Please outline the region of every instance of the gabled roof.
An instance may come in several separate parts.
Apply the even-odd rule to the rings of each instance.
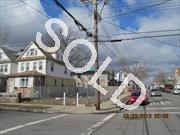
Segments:
[[[18,57],[18,61],[25,61],[34,60],[43,59],[47,59],[55,62],[59,64],[65,65],[63,61],[60,61],[54,58],[51,54],[52,53],[49,53],[45,51],[41,48],[39,46],[35,41],[31,41],[29,45],[25,48],[24,52]],[[28,49],[32,44],[36,45],[36,46],[44,55],[45,56],[40,56],[25,58],[21,58]]]
[[[0,47],[10,60],[12,62],[17,63],[17,56],[15,52],[11,50],[4,47]]]

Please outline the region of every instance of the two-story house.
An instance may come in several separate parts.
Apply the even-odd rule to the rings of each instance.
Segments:
[[[2,47],[0,47],[0,92],[15,92],[13,91],[14,89],[14,81],[13,77],[12,79],[8,79],[9,75],[17,72],[17,66],[16,53],[9,49]]]
[[[38,46],[36,42],[31,42],[24,50],[24,51],[18,58],[18,71],[16,74],[12,74],[10,78],[15,78],[15,84],[14,86],[17,92],[21,92],[23,96],[29,96],[38,91],[42,89],[44,91],[53,87],[62,87],[71,86],[75,85],[75,83],[71,77],[70,71],[67,69],[63,61],[62,57],[63,55],[61,51],[57,51],[57,52],[53,54],[46,52]]]

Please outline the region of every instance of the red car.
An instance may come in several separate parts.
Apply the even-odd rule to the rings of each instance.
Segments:
[[[133,91],[129,99],[129,103],[132,104],[138,99],[141,93],[140,91],[135,91],[134,93]],[[141,104],[143,105],[147,105],[149,102],[149,98],[146,94],[145,97]]]

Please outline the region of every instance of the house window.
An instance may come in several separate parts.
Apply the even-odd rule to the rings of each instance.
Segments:
[[[59,58],[59,54],[57,52],[56,57],[58,60]]]
[[[0,72],[3,72],[4,68],[4,65],[1,65],[0,68]]]
[[[39,70],[42,70],[43,68],[43,62],[41,60],[39,63]]]
[[[24,63],[21,63],[21,71],[24,71]]]
[[[29,71],[30,69],[30,63],[26,63],[26,71]]]
[[[30,49],[30,56],[33,56],[34,54],[34,49]]]
[[[38,51],[34,49],[31,49],[27,51],[26,56],[32,56],[37,55]]]
[[[35,51],[35,55],[37,55],[38,51],[36,49]]]
[[[63,55],[61,55],[61,60],[63,60]]]
[[[28,78],[21,78],[20,81],[20,86],[23,87],[28,87]]]
[[[2,59],[2,53],[0,53],[0,59]]]
[[[5,67],[4,72],[8,72],[8,65],[6,63]]]
[[[61,86],[64,87],[64,83],[63,80]]]
[[[67,74],[67,68],[65,66],[64,74]]]
[[[37,62],[33,62],[33,70],[37,70]]]
[[[26,54],[26,56],[29,56],[29,49]]]
[[[57,80],[55,78],[54,83],[55,87],[57,84]]]
[[[51,71],[54,71],[54,63],[51,63]]]

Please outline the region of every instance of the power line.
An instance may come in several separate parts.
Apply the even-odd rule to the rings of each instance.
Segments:
[[[102,21],[112,25],[115,27],[117,27],[124,30],[137,34],[142,36],[146,36],[147,38],[147,36],[143,34],[141,34],[132,30],[128,29],[118,25],[116,25],[110,22],[103,20]],[[154,41],[159,42],[165,44],[169,46],[173,46],[178,47],[180,46],[174,44],[163,41],[157,39],[151,38],[153,37],[148,37],[150,39]]]
[[[133,10],[128,12],[116,14],[115,16],[121,16],[125,15],[130,14],[141,11],[146,10],[149,8],[150,8],[161,5],[170,1],[172,0],[165,0],[165,1],[154,4],[141,8]],[[102,19],[107,18],[112,18],[108,16],[106,17],[103,18],[102,16]]]
[[[89,23],[88,28],[89,30],[92,23],[92,20],[93,14],[91,14]],[[91,10],[85,2],[84,4],[86,8],[89,12],[93,12]]]
[[[121,12],[116,9],[113,8],[113,9],[109,11],[109,10],[104,12],[107,18],[109,12],[110,15],[111,14],[115,15],[115,14],[118,12],[116,11]],[[86,13],[84,12],[77,12],[78,16],[79,15],[83,14],[88,16],[88,17],[92,16],[92,11],[90,11]],[[46,1],[44,1],[44,5],[45,4],[49,6],[49,10],[51,6],[52,7],[57,11],[58,11],[57,7],[55,7],[55,6],[51,4],[51,5]],[[13,8],[17,8],[21,6],[15,6],[17,7],[13,7]],[[11,9],[12,11],[12,8],[9,8],[9,11]],[[177,4],[174,6],[179,6]],[[167,8],[163,9],[166,10],[167,10]],[[41,12],[43,11],[38,10]],[[2,10],[0,10],[0,11],[4,11]],[[29,3],[29,5],[30,5],[30,4]],[[7,9],[8,9],[8,8],[7,7]],[[119,9],[119,8],[118,7],[118,9]],[[127,9],[126,8],[126,10],[127,10]],[[129,9],[128,10],[129,12]],[[114,11],[114,12],[113,13],[113,11]],[[44,13],[43,12],[43,14],[44,14]],[[74,14],[74,13],[73,12],[73,14]],[[27,15],[28,15],[28,14],[27,13]]]
[[[135,34],[148,33],[156,33],[169,32],[173,32],[180,31],[180,29],[167,29],[169,30],[165,30],[153,31],[141,31],[134,33],[130,32],[132,33],[125,33],[113,34],[113,36],[118,35],[128,35]]]
[[[127,59],[125,57],[121,52],[119,48],[115,46],[113,47],[116,47],[116,51],[117,49],[119,53],[124,60]],[[102,24],[101,25],[106,36],[106,38],[109,38],[109,36],[107,32],[106,33],[105,29]],[[114,16],[113,18],[112,16],[113,22],[115,22]],[[111,45],[113,45],[112,41],[111,43],[110,41]],[[119,58],[121,59],[120,56]]]
[[[119,49],[120,48],[116,48],[119,52],[119,54],[120,54],[122,58],[126,58],[124,56]],[[108,35],[105,30],[103,26],[102,27],[102,23],[101,26],[103,30],[106,35],[107,39],[108,37]],[[109,48],[107,49],[109,49],[113,52],[115,51],[113,51]],[[117,56],[121,59],[119,56],[119,55],[115,55]],[[111,43],[110,41],[111,45],[114,45]],[[115,54],[115,53],[114,52],[114,54]]]
[[[128,50],[129,46],[125,46],[126,50],[127,50],[127,54],[135,54],[133,52],[132,50],[131,53],[129,53],[129,48]],[[114,26],[116,21],[115,17],[112,16],[113,22]],[[114,8],[115,6],[113,2],[111,0],[110,2],[112,7]],[[119,22],[118,21],[118,23],[119,23]],[[127,43],[127,42],[126,41],[126,43]],[[119,48],[118,47],[118,49],[119,49]],[[129,55],[129,56],[130,56],[131,55]],[[134,55],[134,56],[135,56],[136,55]]]
[[[120,49],[117,47],[116,49],[118,50],[121,56],[125,59],[124,55],[122,55]],[[128,47],[127,47],[125,48],[128,55],[129,56],[130,56],[129,53],[130,55]],[[112,7],[113,9],[114,7],[113,2],[111,0],[110,3]],[[114,17],[112,16],[113,21],[111,21],[115,24],[116,21]],[[106,31],[105,34],[107,35]],[[112,43],[111,43],[112,45],[114,44]],[[105,31],[105,30],[104,29],[104,31]],[[120,57],[120,59],[121,59],[121,58]]]
[[[120,42],[124,40],[131,40],[140,39],[149,38],[162,37],[175,36],[179,36],[180,34],[169,34],[165,35],[158,35],[146,36],[140,37],[130,38],[118,39],[104,40],[100,40],[97,42]],[[173,46],[178,47],[180,48],[180,46],[176,45]]]
[[[44,16],[49,19],[50,19],[52,18],[47,15],[43,13],[39,10],[35,8],[29,4],[27,3],[23,0],[18,0],[27,6],[34,10],[43,16]]]
[[[88,32],[87,28],[84,27],[72,14],[58,1],[60,0],[54,0],[55,3],[64,11],[73,19],[75,24],[79,27],[79,29],[85,32],[87,36],[91,37],[94,35],[90,32]]]
[[[62,11],[64,11],[73,19],[75,23],[78,27],[79,29],[83,31],[90,37],[92,37],[92,33],[88,32],[88,30],[76,19],[75,18],[69,11],[65,9],[65,8],[58,0],[54,0],[55,3],[60,7],[62,7],[60,8],[64,10]],[[30,5],[24,1],[22,0],[18,0],[28,6],[40,14],[48,18],[49,19],[50,19],[52,18],[47,15],[43,13],[39,10]]]
[[[152,9],[149,11],[148,12],[154,13],[154,12],[167,11],[165,12],[172,10],[170,11],[174,10],[177,11],[178,10],[179,12],[180,6],[176,8],[166,8],[156,9]],[[120,17],[119,13],[115,12],[116,13],[111,13],[107,14],[109,13],[102,15],[102,17],[103,19],[110,18],[112,17],[109,15],[113,15],[115,17]],[[121,15],[124,16],[125,16],[125,15]],[[129,14],[125,14],[127,15]],[[147,8],[147,10],[148,10],[148,9]],[[116,16],[116,14],[117,14],[117,15]]]
[[[141,8],[138,6],[134,7],[126,8],[122,8],[124,9],[122,10],[118,7],[119,8],[114,8],[113,6],[113,8],[109,10],[104,12],[105,15],[108,16],[108,14],[115,14],[113,15],[117,14],[121,14],[129,12],[133,10],[141,9],[142,7]],[[148,8],[147,10],[151,9],[151,12],[153,9],[153,11],[157,10],[155,11],[159,10],[170,9],[175,8],[179,8],[180,5],[177,5],[180,3],[168,3],[170,4],[167,3],[161,6],[158,6],[158,8],[156,7]],[[147,4],[146,5],[147,7]]]

